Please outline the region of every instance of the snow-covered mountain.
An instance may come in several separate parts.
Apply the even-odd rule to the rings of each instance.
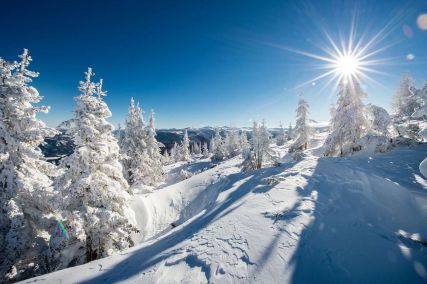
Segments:
[[[419,167],[427,152],[427,145],[403,146],[382,154],[361,153],[347,158],[325,158],[321,156],[325,133],[319,133],[310,142],[310,146],[300,161],[294,161],[287,152],[289,144],[274,148],[281,162],[280,166],[242,172],[240,166],[242,161],[239,156],[217,164],[205,158],[191,163],[176,163],[165,168],[169,174],[165,184],[154,192],[133,195],[132,205],[141,234],[133,236],[139,245],[116,255],[21,282],[24,283],[269,283],[427,283],[427,177],[422,176]],[[194,174],[183,182],[178,173],[183,169]]]

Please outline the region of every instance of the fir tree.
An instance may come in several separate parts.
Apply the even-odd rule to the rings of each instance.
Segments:
[[[354,144],[367,132],[367,122],[364,115],[364,105],[361,99],[367,96],[362,90],[359,84],[355,79],[351,81],[341,81],[339,87],[340,87],[335,115],[335,116],[331,118],[331,132],[325,142],[325,156],[333,156],[337,155],[342,156],[360,150],[360,148],[354,148]]]
[[[188,132],[185,128],[183,140],[181,146],[180,157],[182,161],[189,161],[190,159],[189,142]]]
[[[309,140],[312,133],[312,129],[309,125],[308,112],[309,107],[307,102],[302,95],[300,97],[298,105],[296,112],[297,112],[297,117],[295,129],[295,134],[296,138],[294,142],[290,148],[290,152],[297,150],[306,150],[308,146]]]
[[[294,137],[293,129],[291,124],[290,122],[287,135],[287,139],[288,141],[293,139]]]
[[[414,94],[416,90],[414,86],[414,81],[410,75],[406,74],[401,77],[398,89],[397,89],[393,98],[393,108],[396,121],[397,120],[407,119],[413,114],[415,110],[419,105],[416,98]]]
[[[154,111],[151,111],[150,116],[149,125],[147,131],[147,142],[146,142],[148,158],[147,161],[150,171],[144,180],[145,180],[146,184],[151,185],[155,185],[164,180],[164,173],[161,161],[162,161],[162,156],[160,150],[160,144],[156,138],[156,134],[154,122]]]
[[[86,73],[86,80],[81,82],[79,87],[81,94],[75,98],[77,105],[74,111],[74,118],[67,123],[70,127],[68,133],[73,136],[76,147],[74,153],[61,162],[65,173],[56,181],[57,189],[61,194],[65,211],[80,223],[83,230],[79,231],[74,228],[71,232],[80,242],[84,255],[76,256],[79,262],[89,261],[112,254],[115,251],[121,250],[133,245],[131,234],[135,229],[129,221],[133,215],[128,207],[129,195],[127,191],[128,185],[122,173],[122,167],[119,161],[120,156],[118,143],[112,132],[112,125],[105,120],[112,115],[103,98],[106,94],[102,89],[102,80],[96,84],[92,82],[93,72],[90,67]]]
[[[285,132],[283,126],[281,122],[280,123],[279,131],[276,138],[276,142],[277,146],[283,146],[285,144],[286,138]]]
[[[56,132],[48,127],[36,116],[38,112],[48,112],[48,107],[34,105],[39,103],[42,99],[37,90],[29,84],[39,74],[27,69],[32,60],[25,48],[19,62],[8,62],[0,58],[0,184],[0,265],[0,279],[14,281],[38,273],[44,273],[48,271],[49,253],[48,244],[53,214],[55,207],[52,196],[52,183],[50,177],[54,175],[55,167],[51,164],[45,161],[39,147],[44,141],[45,137],[53,136]],[[35,261],[37,266],[31,265]]]
[[[142,110],[138,103],[135,107],[134,99],[132,98],[129,106],[124,135],[121,145],[123,172],[126,179],[131,185],[139,183],[145,184],[149,184],[150,182],[148,178],[151,173],[149,162],[150,159],[148,154],[147,145],[147,133],[145,129],[145,125],[142,114]]]

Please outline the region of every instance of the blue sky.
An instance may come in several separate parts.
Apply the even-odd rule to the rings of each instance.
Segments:
[[[389,108],[391,97],[402,73],[410,71],[420,86],[427,78],[427,33],[416,25],[417,16],[427,12],[427,0],[347,1],[337,0],[315,1],[221,1],[3,1],[2,6],[0,49],[0,56],[14,61],[23,48],[28,48],[34,60],[31,68],[41,74],[33,83],[44,97],[44,103],[51,106],[51,113],[41,116],[51,127],[71,117],[78,84],[88,66],[93,67],[97,78],[103,78],[108,95],[106,99],[114,115],[110,120],[114,124],[124,121],[130,97],[135,96],[146,112],[153,108],[157,115],[157,126],[162,128],[211,125],[216,126],[225,125],[248,126],[254,120],[265,118],[269,126],[274,127],[281,121],[287,124],[294,121],[295,109],[299,93],[303,91],[311,107],[312,118],[321,121],[328,121],[330,104],[334,101],[336,94],[332,87],[325,87],[326,79],[298,88],[301,84],[321,74],[319,61],[290,51],[294,49],[325,55],[320,47],[328,47],[324,29],[336,41],[347,38],[353,17],[356,23],[356,39],[364,34],[366,41],[385,27],[382,40],[378,41],[373,49],[392,45],[374,56],[378,59],[387,59],[385,63],[371,67],[383,73],[369,75],[378,83],[362,82],[368,96],[367,101]],[[410,61],[405,58],[409,54],[416,56]]]

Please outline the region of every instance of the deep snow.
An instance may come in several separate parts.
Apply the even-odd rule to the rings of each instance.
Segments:
[[[169,166],[170,177],[163,187],[153,192],[134,196],[132,203],[142,234],[135,237],[142,243],[120,254],[24,281],[23,283],[45,282],[50,283],[104,283],[118,282],[141,283],[252,283],[425,283],[427,278],[427,179],[421,175],[419,166],[427,151],[427,145],[398,148],[383,154],[361,155],[345,158],[319,158],[324,134],[315,136],[303,160],[296,162],[286,155],[287,145],[275,148],[283,157],[281,166],[242,173],[239,167],[241,159],[237,157],[214,166],[207,160],[200,160],[190,165],[180,164]],[[178,171],[183,168],[198,174],[179,182]]]

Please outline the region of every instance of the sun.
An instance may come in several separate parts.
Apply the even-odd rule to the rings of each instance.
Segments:
[[[358,57],[350,55],[342,55],[344,56],[340,56],[335,60],[336,62],[332,64],[334,69],[335,69],[336,74],[340,76],[348,79],[356,76],[362,71],[362,67],[363,63]]]
[[[329,86],[337,87],[342,82],[359,82],[363,81],[377,85],[382,85],[375,80],[373,74],[382,75],[388,75],[387,73],[379,70],[380,67],[391,63],[391,59],[378,57],[385,50],[394,45],[392,44],[385,44],[384,40],[387,34],[387,26],[380,30],[376,33],[369,37],[364,33],[355,33],[355,23],[352,23],[350,31],[345,39],[340,37],[334,40],[330,34],[324,28],[320,28],[327,42],[316,44],[317,53],[296,49],[281,45],[273,44],[268,45],[313,59],[312,66],[320,71],[318,75],[296,86],[295,89],[305,88],[303,86],[317,86],[320,80],[327,79],[320,91],[322,91]]]

